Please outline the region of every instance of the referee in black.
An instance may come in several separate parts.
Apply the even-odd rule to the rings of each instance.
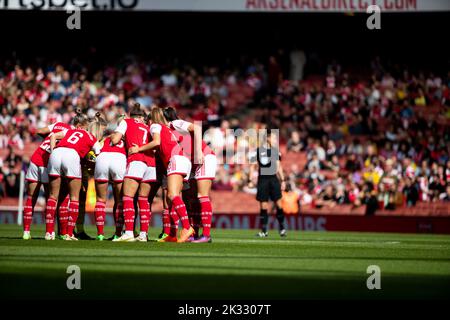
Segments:
[[[285,188],[285,179],[281,163],[281,155],[278,146],[278,135],[269,130],[265,136],[260,138],[258,147],[255,154],[251,157],[253,161],[250,167],[250,178],[257,169],[258,171],[257,193],[256,198],[260,203],[260,221],[261,231],[256,235],[259,237],[268,237],[268,232],[267,228],[268,222],[268,215],[269,199],[276,205],[276,216],[279,223],[279,233],[281,237],[286,237],[287,233],[284,224],[285,216],[281,204],[282,195],[281,190]]]

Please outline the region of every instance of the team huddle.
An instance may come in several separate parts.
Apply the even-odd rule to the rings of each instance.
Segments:
[[[162,108],[154,106],[147,115],[138,103],[132,107],[129,117],[120,116],[115,130],[107,130],[108,124],[98,112],[95,119],[90,119],[79,110],[70,124],[58,122],[38,131],[45,139],[33,154],[27,174],[28,190],[24,210],[23,224],[24,230],[23,239],[31,239],[30,228],[34,209],[41,185],[45,188],[47,200],[45,210],[46,240],[54,240],[57,236],[55,232],[55,217],[58,217],[58,237],[64,240],[73,241],[79,240],[73,235],[80,208],[80,197],[84,172],[91,170],[95,179],[96,203],[94,212],[97,229],[97,240],[105,240],[104,230],[108,185],[112,185],[114,200],[113,212],[116,230],[111,240],[121,242],[148,241],[148,232],[151,219],[151,203],[161,187],[164,207],[162,216],[163,222],[163,230],[157,241],[162,242],[189,242],[198,243],[211,242],[211,230],[212,210],[209,194],[216,173],[217,161],[215,154],[202,139],[201,128],[189,122],[179,119],[175,110],[170,107]],[[135,234],[135,217],[139,215],[139,234]],[[182,230],[178,233],[178,226],[181,221]]]

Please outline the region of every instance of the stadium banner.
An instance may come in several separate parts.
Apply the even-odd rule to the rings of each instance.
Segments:
[[[404,216],[367,216],[345,215],[332,215],[303,214],[299,215],[286,215],[287,230],[314,231],[319,231],[323,232],[330,231],[378,232],[413,233],[423,233],[450,234],[450,219],[447,217],[426,217]],[[222,214],[218,213],[213,215],[212,227],[219,229],[259,229],[259,215],[255,214]],[[0,213],[0,224],[17,224],[17,211],[3,210]],[[162,223],[161,214],[153,212],[151,221],[152,227],[162,227]],[[33,220],[33,224],[45,224],[45,218],[43,212],[39,211],[34,213]],[[278,230],[278,222],[274,216],[270,216],[268,226],[270,230]],[[93,213],[88,213],[85,217],[85,225],[95,225],[95,218]],[[114,220],[110,211],[106,216],[105,226],[114,226]]]
[[[143,0],[0,0],[0,10],[70,10],[77,6],[80,10],[103,11],[161,11],[222,12],[315,12],[319,13],[332,12],[365,12],[369,5],[377,5],[383,12],[421,12],[450,11],[450,1],[446,0],[225,0]]]

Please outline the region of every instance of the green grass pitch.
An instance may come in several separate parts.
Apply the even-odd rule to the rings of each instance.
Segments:
[[[5,298],[34,298],[161,299],[235,299],[246,298],[263,299],[267,298],[284,299],[362,298],[367,299],[400,298],[445,298],[450,296],[450,236],[436,235],[411,235],[366,233],[290,232],[287,239],[281,239],[274,230],[267,239],[256,239],[254,230],[213,230],[213,244],[143,243],[121,243],[89,241],[70,242],[42,240],[44,226],[33,226],[32,234],[35,238],[30,241],[21,240],[21,228],[13,225],[0,225],[0,297]],[[68,290],[65,283],[69,275],[66,271],[69,265],[78,265],[81,269],[81,290]],[[367,290],[366,282],[370,275],[366,272],[368,265],[378,265],[381,269],[381,290]],[[94,236],[94,227],[88,227],[87,232]],[[152,229],[150,235],[155,237],[159,230]],[[106,228],[107,235],[112,234],[112,228]]]

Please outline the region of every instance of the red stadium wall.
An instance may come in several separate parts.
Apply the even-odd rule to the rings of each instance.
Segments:
[[[364,216],[348,215],[342,216],[325,214],[321,215],[301,214],[303,215],[291,215],[286,218],[289,230],[318,231],[344,231],[367,232],[386,232],[409,233],[423,233],[450,234],[450,217],[427,217],[405,216]],[[213,227],[220,229],[255,229],[259,228],[259,216],[255,214],[215,214],[213,217]],[[17,212],[7,211],[0,211],[0,224],[12,224],[17,223]],[[159,213],[155,213],[152,217],[152,225],[155,227],[161,227],[161,217]],[[44,218],[42,213],[38,212],[33,219],[33,224],[44,224]],[[85,225],[94,225],[94,215],[90,213],[85,216]],[[269,220],[269,227],[277,229],[277,223],[275,217],[271,216]],[[107,214],[106,225],[113,226],[113,218],[111,214]]]

